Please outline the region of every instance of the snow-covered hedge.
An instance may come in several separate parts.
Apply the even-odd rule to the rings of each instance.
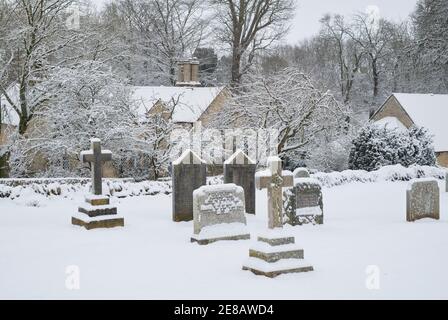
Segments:
[[[384,167],[376,171],[369,172],[361,170],[348,170],[340,172],[325,173],[319,172],[310,175],[319,181],[322,186],[327,187],[332,187],[355,182],[360,182],[365,183],[383,181],[407,181],[417,178],[429,178],[444,179],[446,170],[441,168],[425,166],[413,166],[406,168],[400,165]],[[28,197],[33,194],[36,194],[48,197],[54,196],[69,197],[78,192],[87,193],[90,187],[89,179],[79,178],[68,178],[66,179],[0,179],[0,198],[7,198],[14,199],[22,197]],[[170,179],[165,179],[162,181],[150,181],[136,182],[131,179],[106,179],[103,183],[103,191],[105,194],[121,198],[144,195],[171,194],[172,191]],[[213,185],[223,183],[223,176],[207,177],[207,185]]]
[[[320,172],[312,174],[311,176],[316,179],[325,187],[332,187],[355,182],[360,182],[365,183],[383,181],[407,181],[418,178],[427,178],[431,177],[444,180],[446,171],[447,170],[436,167],[426,166],[411,166],[407,168],[400,165],[394,165],[392,166],[385,166],[376,171],[369,172],[362,170],[349,170],[338,172],[324,173]]]
[[[26,186],[35,184],[40,185],[45,185],[57,183],[58,184],[67,184],[71,185],[74,184],[78,184],[85,185],[90,182],[90,178],[77,178],[74,177],[70,178],[28,178],[30,179],[22,178],[24,179],[18,178],[12,178],[0,179],[0,185],[4,185],[13,187],[18,186]],[[104,179],[107,181],[115,181],[132,182],[135,180],[131,178],[125,179]]]
[[[46,196],[56,196],[69,197],[74,193],[80,192],[87,193],[90,187],[89,179],[83,179],[72,178],[68,179],[44,179],[34,180],[20,179],[20,181],[16,179],[5,179],[0,182],[0,198],[9,198],[14,199],[32,194],[36,194]],[[106,195],[110,195],[122,198],[130,196],[149,195],[153,195],[161,193],[167,194],[171,193],[171,181],[151,181],[135,182],[131,179],[124,180],[112,179],[103,181],[103,191]]]
[[[80,192],[83,193],[88,193],[90,186],[90,179],[86,178],[60,178],[49,179],[0,179],[0,198],[8,198],[15,199],[21,197],[28,197],[33,194],[41,195],[49,197],[54,196],[69,197],[74,193]],[[104,179],[103,184],[103,193],[109,195],[121,198],[144,195],[171,194],[172,190],[171,185],[171,179],[167,178],[159,181],[148,181],[136,182],[132,179]],[[218,184],[223,182],[223,176],[207,177],[207,185]]]

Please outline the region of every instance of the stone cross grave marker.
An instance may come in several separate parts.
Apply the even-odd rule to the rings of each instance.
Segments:
[[[407,221],[412,222],[424,218],[440,219],[440,199],[438,181],[432,177],[428,179],[416,179],[411,181],[406,194],[407,212],[406,217]]]
[[[192,242],[197,242],[202,245],[222,240],[237,240],[250,239],[250,234],[247,229],[246,225],[244,193],[243,188],[234,184],[223,184],[217,185],[203,186],[193,192],[194,230],[194,234],[191,239]]]
[[[255,214],[255,183],[256,163],[251,159],[241,150],[237,150],[228,160],[224,162],[224,183],[233,183],[240,186],[244,189],[246,212],[250,214]]]
[[[283,206],[282,187],[289,187],[293,185],[293,174],[288,171],[282,171],[282,163],[280,158],[271,156],[268,160],[268,170],[256,174],[256,185],[258,189],[268,188],[268,195],[269,229],[267,233],[258,236],[258,240],[249,250],[249,258],[243,265],[243,270],[247,270],[257,275],[261,275],[272,278],[282,274],[305,272],[313,271],[313,266],[304,260],[304,250],[299,246],[295,244],[295,237],[292,235],[287,235],[283,230]]]
[[[172,163],[172,219],[176,222],[193,220],[193,191],[206,184],[206,163],[195,153],[189,149],[184,151],[182,155],[177,160]]]
[[[293,186],[293,176],[291,172],[282,170],[282,160],[278,157],[268,157],[268,169],[264,171],[257,173],[256,178],[256,185],[257,189],[267,189],[268,195],[268,220],[269,218],[268,226],[270,229],[281,228],[283,227],[283,196],[282,187],[289,187]]]
[[[110,161],[112,160],[112,152],[108,150],[101,150],[101,143],[100,139],[96,139],[91,139],[91,150],[83,151],[81,152],[80,157],[81,162],[85,163],[87,162],[91,163],[92,185],[92,190],[93,194],[98,195],[102,195],[102,168],[103,162]]]
[[[107,150],[101,150],[101,141],[98,139],[91,139],[91,150],[81,152],[80,159],[83,162],[91,162],[92,180],[92,194],[85,197],[85,203],[79,206],[78,213],[72,216],[72,224],[75,225],[84,227],[88,230],[100,228],[107,228],[120,227],[124,226],[124,218],[117,215],[117,207],[110,205],[110,201],[109,197],[102,194],[102,163],[112,159],[112,152]]]

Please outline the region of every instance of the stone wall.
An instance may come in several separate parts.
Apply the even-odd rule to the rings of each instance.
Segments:
[[[379,111],[373,116],[371,120],[376,121],[380,120],[386,117],[395,117],[409,129],[414,123],[410,117],[407,114],[398,101],[394,96],[391,96],[384,104]]]
[[[9,125],[5,124],[0,124],[1,128],[0,133],[0,178],[4,178],[9,176],[8,159],[8,155],[6,154],[2,154],[2,147],[8,143],[9,135],[16,130],[16,127],[14,126]]]
[[[215,98],[211,103],[207,109],[201,116],[198,121],[201,121],[204,127],[208,127],[213,119],[213,117],[217,114],[222,110],[224,105],[230,94],[227,88],[224,88]]]
[[[442,166],[443,167],[448,168],[448,151],[443,151],[445,152],[436,152],[437,161],[438,165]]]
[[[17,127],[15,126],[5,124],[1,124],[0,139],[0,146],[7,144],[10,136],[16,129],[17,131]]]

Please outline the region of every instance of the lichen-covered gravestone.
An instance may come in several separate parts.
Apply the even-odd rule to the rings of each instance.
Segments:
[[[244,189],[245,198],[245,202],[246,212],[250,214],[255,214],[255,183],[256,163],[251,159],[241,150],[237,150],[224,164],[224,183],[233,183],[240,186]]]
[[[172,163],[172,219],[176,222],[193,220],[193,191],[206,184],[206,163],[196,154],[192,150],[188,149],[181,156],[181,157]]]
[[[124,227],[124,218],[117,215],[117,207],[110,205],[109,197],[102,194],[102,166],[103,162],[112,160],[112,152],[108,150],[101,150],[101,141],[98,139],[91,139],[91,150],[81,152],[80,157],[81,162],[91,162],[92,180],[92,194],[85,197],[86,203],[80,206],[78,210],[79,212],[72,217],[72,224],[75,225],[84,227],[88,230],[100,228]]]
[[[407,221],[412,222],[424,218],[440,219],[440,199],[438,181],[432,178],[427,179],[417,179],[411,181],[407,190],[407,210],[406,217]]]
[[[294,187],[284,191],[284,208],[289,224],[293,225],[314,224],[323,224],[323,199],[321,186],[318,180],[311,178],[296,178],[294,181]]]
[[[223,184],[219,185],[203,186],[193,192],[194,231],[191,241],[203,245],[222,240],[237,240],[250,239],[250,234],[247,229],[246,225],[244,192],[243,188],[234,184]]]
[[[243,265],[243,270],[249,270],[255,274],[273,278],[281,274],[313,271],[313,267],[304,260],[304,250],[295,243],[295,237],[292,235],[287,235],[283,230],[283,208],[282,187],[289,187],[293,185],[293,174],[288,171],[282,171],[282,160],[278,157],[268,157],[268,170],[257,173],[256,178],[256,187],[259,189],[267,188],[268,192],[268,217],[269,221],[268,226],[269,230],[265,234],[259,235],[258,240],[249,250],[249,258]]]

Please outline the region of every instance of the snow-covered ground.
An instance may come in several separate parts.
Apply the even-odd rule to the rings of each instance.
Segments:
[[[248,255],[249,241],[221,242],[205,246],[189,243],[193,228],[192,223],[175,223],[171,221],[171,196],[162,194],[114,200],[118,205],[120,214],[125,216],[125,228],[89,231],[70,225],[70,217],[82,200],[80,193],[72,200],[55,197],[50,200],[43,197],[32,201],[0,199],[0,298],[45,298],[80,299],[105,298],[194,299],[276,299],[355,298],[359,299],[394,298],[448,298],[448,193],[441,192],[441,221],[426,220],[413,223],[405,222],[405,182],[380,182],[376,183],[353,183],[324,190],[325,225],[319,226],[285,227],[296,235],[296,240],[305,250],[305,258],[314,265],[315,271],[310,273],[285,275],[272,279],[256,276],[240,268]],[[266,191],[259,191],[257,195],[257,217],[249,216],[248,222],[253,238],[266,229]],[[80,290],[66,289],[66,268],[73,265],[80,267]],[[380,269],[379,290],[369,290],[366,286],[367,275],[366,270],[372,264]]]

